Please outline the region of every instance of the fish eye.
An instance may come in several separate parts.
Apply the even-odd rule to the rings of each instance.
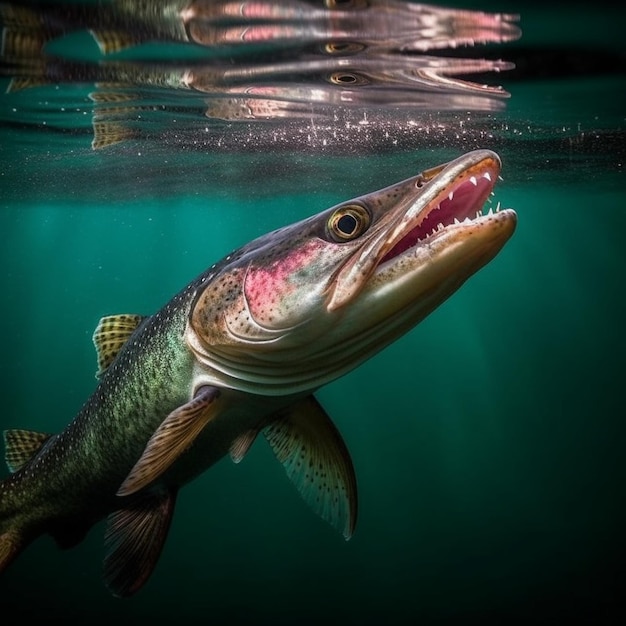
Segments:
[[[370,216],[367,210],[363,207],[359,205],[349,205],[337,209],[329,218],[327,224],[327,229],[332,239],[339,243],[349,241],[358,237],[366,231],[370,224]]]
[[[355,73],[351,72],[347,72],[335,72],[329,75],[328,78],[329,82],[340,85],[363,85],[368,83],[368,80],[361,76]]]
[[[363,51],[367,47],[363,44],[354,42],[328,42],[323,47],[323,51],[332,55],[348,55]]]
[[[366,0],[325,0],[325,4],[327,8],[332,9],[337,9],[342,10],[349,9],[362,8],[368,5],[367,4]]]

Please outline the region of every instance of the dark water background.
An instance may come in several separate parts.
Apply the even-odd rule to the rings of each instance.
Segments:
[[[337,155],[256,151],[221,154],[164,148],[144,151],[136,147],[105,154],[92,152],[88,132],[71,135],[6,126],[0,129],[0,263],[2,354],[0,361],[3,407],[0,426],[55,432],[63,428],[95,387],[95,357],[90,337],[100,316],[112,313],[151,313],[208,265],[255,236],[353,196],[395,182],[474,147],[496,148],[504,162],[496,199],[518,211],[519,229],[500,255],[411,333],[353,372],[321,390],[318,396],[343,434],[356,466],[360,498],[359,524],[349,543],[307,509],[262,440],[238,467],[225,459],[181,492],[170,535],[156,571],[144,589],[129,601],[112,598],[100,582],[103,525],[95,527],[81,546],[63,553],[45,536],[28,548],[1,579],[2,623],[13,610],[23,619],[60,619],[61,623],[354,624],[568,624],[578,617],[590,624],[624,624],[625,425],[623,412],[626,227],[624,172],[626,110],[623,33],[624,13],[600,4],[490,2],[471,8],[519,12],[524,33],[517,74],[498,77],[511,95],[498,138],[453,138],[419,150]],[[18,97],[53,103],[56,91],[50,86]],[[524,75],[523,58],[531,59],[535,75]],[[4,97],[3,111],[24,105]]]

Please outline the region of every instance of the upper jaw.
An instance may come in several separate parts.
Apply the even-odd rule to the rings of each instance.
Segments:
[[[483,206],[491,194],[499,175],[501,166],[499,157],[491,151],[482,150],[467,154],[445,165],[426,172],[422,175],[423,181],[416,177],[416,187],[420,185],[420,195],[412,205],[400,216],[378,252],[377,266],[384,264],[424,241],[438,236],[450,227],[479,218],[482,214]]]
[[[499,175],[501,166],[499,156],[490,150],[478,150],[465,154],[450,162],[425,171],[390,188],[398,198],[394,207],[382,206],[380,214],[373,217],[379,221],[379,226],[364,242],[334,276],[332,286],[329,290],[326,306],[329,312],[337,310],[353,299],[365,286],[371,277],[391,261],[420,247],[421,242],[438,229],[438,224],[454,225],[454,219],[475,218],[490,194]],[[389,190],[382,190],[372,195],[377,196]]]

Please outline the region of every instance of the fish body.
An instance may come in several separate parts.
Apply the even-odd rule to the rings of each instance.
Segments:
[[[348,201],[252,241],[202,273],[152,316],[118,315],[103,317],[94,334],[98,357],[98,386],[74,419],[60,434],[51,435],[23,430],[5,431],[8,464],[12,474],[0,483],[0,572],[35,538],[48,532],[62,548],[76,545],[96,522],[107,517],[104,581],[114,594],[124,596],[137,592],[153,571],[165,540],[179,489],[227,454],[238,463],[261,432],[303,497],[320,515],[350,537],[357,521],[356,479],[350,455],[337,429],[313,395],[318,388],[346,373],[412,328],[498,253],[515,229],[517,216],[511,209],[481,212],[501,171],[497,154],[480,149],[381,190]]]

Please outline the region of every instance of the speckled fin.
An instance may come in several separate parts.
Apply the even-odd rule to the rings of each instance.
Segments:
[[[355,474],[349,452],[340,434],[322,407],[312,395],[292,406],[263,431],[278,460],[282,463],[289,477],[305,500],[321,517],[343,532],[344,538],[349,539],[354,531],[357,515],[357,490]]]
[[[45,44],[50,38],[43,25],[43,21],[39,13],[34,9],[21,6],[17,3],[0,3],[0,22],[3,26],[1,30],[2,56],[3,62],[7,63],[23,61],[27,59],[37,59],[41,58]]]
[[[95,120],[92,125],[93,132],[92,149],[97,150],[139,137],[139,131],[117,121],[105,120]]]
[[[50,81],[33,77],[16,77],[11,79],[8,86],[5,91],[6,94],[11,93],[23,90],[30,88],[48,85],[50,84]]]
[[[98,370],[95,377],[100,377],[113,361],[122,347],[145,318],[145,316],[131,314],[110,315],[101,318],[93,334],[93,340],[97,354]]]
[[[130,34],[118,31],[90,29],[90,32],[103,54],[110,54],[136,45],[142,42]]]
[[[234,463],[239,463],[245,456],[256,439],[260,429],[250,429],[238,436],[233,442],[229,451],[231,458]]]
[[[10,472],[15,472],[30,460],[41,448],[44,444],[52,435],[45,433],[19,429],[10,429],[4,431],[5,452],[5,457],[8,468]]]
[[[143,453],[119,489],[116,495],[123,496],[130,495],[150,484],[172,465],[177,458],[190,446],[208,422],[216,416],[221,404],[217,401],[221,394],[218,388],[210,386],[202,386],[197,392],[193,399],[169,414],[149,440]]]
[[[105,539],[106,554],[104,561],[104,577],[106,585],[112,593],[118,596],[129,596],[139,590],[145,583],[154,569],[162,550],[170,526],[176,498],[176,491],[160,490],[147,490],[129,500],[125,507],[110,514],[108,518]]]

